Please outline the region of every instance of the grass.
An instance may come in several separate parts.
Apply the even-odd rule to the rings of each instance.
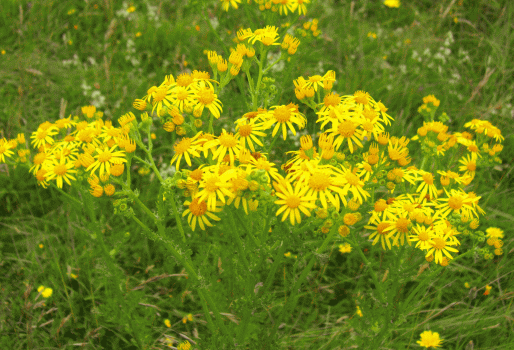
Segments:
[[[512,164],[514,160],[513,103],[514,6],[508,1],[404,1],[399,9],[389,9],[377,1],[314,1],[303,21],[319,18],[320,37],[300,37],[302,43],[291,64],[298,69],[279,79],[274,104],[295,102],[293,78],[336,71],[338,81],[335,90],[346,95],[362,89],[384,103],[395,120],[390,134],[413,136],[423,120],[417,111],[423,97],[432,93],[441,100],[441,108],[450,116],[450,130],[462,130],[464,124],[474,118],[487,119],[500,128],[505,138],[502,162],[476,181],[471,189],[481,196],[486,214],[479,228],[498,227],[505,231],[503,255],[487,261],[478,254],[468,254],[444,269],[423,270],[424,258],[404,251],[386,252],[368,243],[365,253],[383,284],[396,294],[386,296],[395,303],[393,315],[378,307],[373,280],[359,253],[341,254],[334,242],[326,255],[320,255],[299,294],[298,304],[278,328],[277,344],[267,344],[265,326],[279,318],[290,287],[295,283],[318,241],[304,231],[290,238],[290,245],[278,248],[282,254],[295,246],[299,263],[293,258],[283,258],[271,287],[250,324],[250,348],[311,349],[344,349],[349,348],[416,349],[420,333],[430,329],[442,335],[444,349],[512,349],[514,345],[513,220],[512,197],[513,193]],[[0,259],[3,272],[1,282],[0,344],[3,349],[54,349],[78,347],[89,349],[165,349],[167,337],[194,342],[210,337],[196,288],[186,279],[184,267],[162,245],[141,234],[141,228],[128,218],[113,215],[113,203],[104,197],[77,209],[56,189],[42,189],[24,168],[0,167]],[[111,121],[132,110],[132,101],[145,95],[148,88],[159,84],[167,73],[176,76],[187,69],[210,70],[204,50],[224,51],[216,36],[229,45],[239,26],[262,25],[258,13],[222,12],[218,2],[134,1],[135,13],[125,11],[130,4],[109,0],[92,2],[19,1],[9,0],[2,2],[0,37],[0,92],[4,99],[0,109],[0,137],[13,138],[23,131],[27,136],[42,122],[80,113],[80,106],[95,104]],[[210,288],[229,328],[245,313],[245,288],[237,271],[239,261],[231,258],[232,241],[225,235],[209,236],[203,232],[190,238],[192,260],[208,276],[215,276]],[[241,91],[235,81],[221,98],[225,108],[220,122],[227,125],[246,111],[242,100],[229,97]],[[133,187],[141,190],[140,201],[151,207],[161,184],[149,176],[134,175]],[[157,155],[169,162],[171,138],[160,130]],[[36,290],[39,285],[53,288],[53,296],[45,300]],[[219,232],[230,232],[230,220],[223,216]],[[422,153],[414,147],[410,152],[414,162],[419,161]],[[290,149],[289,142],[278,141],[277,149]],[[217,278],[237,297],[233,298],[217,282]],[[218,25],[215,36],[206,20]],[[363,318],[355,314],[356,303],[361,307]],[[262,246],[263,256],[276,250]],[[71,190],[71,197],[90,200]],[[489,295],[483,295],[487,284],[493,287]],[[169,229],[176,224],[172,218],[165,223]],[[195,321],[182,321],[191,312]],[[316,115],[308,111],[309,123]],[[170,319],[171,327],[166,327],[163,320]],[[273,266],[271,259],[261,266]],[[277,26],[286,21],[277,17]]]

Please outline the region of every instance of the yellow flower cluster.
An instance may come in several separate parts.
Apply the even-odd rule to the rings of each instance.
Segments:
[[[293,13],[297,10],[299,15],[306,15],[307,11],[306,4],[310,4],[310,0],[254,0],[253,3],[257,4],[260,11],[264,11],[269,10],[273,12],[278,12],[282,15],[286,15],[290,12]],[[228,11],[230,7],[238,10],[238,4],[240,4],[242,0],[220,0],[223,10]],[[248,3],[251,4],[250,0]]]
[[[135,142],[129,138],[129,133],[135,116],[131,114],[125,115],[119,119],[121,127],[117,128],[113,126],[111,121],[102,121],[102,112],[97,112],[95,106],[87,106],[82,108],[83,114],[88,120],[81,120],[77,117],[71,117],[60,119],[53,122],[43,122],[31,136],[33,146],[38,152],[32,160],[33,164],[29,170],[38,180],[38,184],[46,188],[49,181],[55,181],[57,187],[62,188],[65,181],[70,186],[72,181],[76,181],[76,174],[87,173],[93,196],[99,197],[104,194],[111,196],[115,191],[114,185],[110,183],[109,176],[120,176],[124,171],[124,165],[126,161],[126,153],[135,152]]]

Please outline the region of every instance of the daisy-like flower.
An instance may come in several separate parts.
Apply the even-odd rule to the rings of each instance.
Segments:
[[[216,221],[220,221],[220,218],[214,214],[223,210],[217,206],[222,204],[219,202],[215,202],[214,208],[208,209],[205,201],[202,201],[197,197],[189,201],[185,201],[184,205],[188,207],[182,214],[183,217],[188,215],[187,222],[194,232],[195,230],[197,221],[202,230],[205,230],[205,226],[213,227],[213,224],[209,220],[209,218]]]
[[[257,136],[267,136],[264,132],[261,131],[265,129],[262,124],[256,124],[256,118],[252,119],[242,118],[242,121],[236,125],[236,133],[235,137],[239,138],[241,148],[245,149],[247,143],[251,151],[255,152],[254,142],[259,146],[263,147],[262,143]]]
[[[416,342],[421,346],[427,348],[434,347],[432,348],[440,347],[443,340],[444,339],[440,339],[439,334],[435,332],[429,331],[425,331],[420,335],[421,339]]]
[[[431,248],[430,240],[435,237],[435,233],[432,227],[427,227],[422,225],[416,224],[416,226],[412,228],[412,235],[409,235],[410,242],[417,242],[415,248],[418,248],[422,250],[427,250]]]
[[[269,26],[269,25],[264,28],[258,29],[253,32],[251,29],[241,29],[237,34],[239,40],[242,41],[248,38],[248,42],[253,45],[257,41],[261,41],[265,46],[274,45],[281,45],[278,43],[274,43],[277,39],[278,33],[278,28],[274,26]]]
[[[233,165],[237,154],[239,154],[241,147],[241,145],[238,139],[233,133],[229,133],[224,129],[222,129],[222,134],[215,139],[207,142],[203,145],[204,149],[208,149],[217,146],[216,150],[213,151],[213,160],[218,159],[218,163],[221,163],[228,151],[231,166]]]
[[[220,0],[220,1],[222,4],[222,9],[228,12],[230,6],[231,6],[235,9],[238,9],[238,3],[241,3],[241,0]]]
[[[170,165],[173,165],[176,161],[176,167],[177,171],[179,171],[181,159],[184,157],[188,166],[192,166],[191,160],[191,156],[200,157],[199,150],[200,150],[199,141],[196,139],[201,136],[203,132],[198,132],[193,138],[189,138],[185,137],[175,143],[174,148],[175,155],[171,159]]]
[[[307,11],[307,9],[305,5],[310,3],[310,0],[296,0],[298,12],[299,15],[306,15]]]
[[[64,129],[64,128],[68,129],[75,125],[77,123],[71,120],[71,115],[67,118],[59,119],[54,122],[55,126],[59,128],[60,129]]]
[[[295,136],[296,135],[296,131],[293,125],[294,123],[300,129],[304,128],[307,122],[306,118],[298,111],[298,106],[292,103],[288,105],[276,106],[271,107],[272,109],[268,111],[267,116],[268,121],[264,125],[265,128],[270,128],[274,123],[275,125],[272,133],[272,137],[274,137],[279,129],[282,128],[282,135],[284,140],[286,140],[287,134],[287,126]]]
[[[465,176],[470,176],[474,179],[476,168],[476,160],[475,156],[471,153],[459,160],[459,163],[463,165],[459,166],[459,171],[464,173]]]
[[[339,247],[339,250],[342,254],[349,253],[352,251],[352,248],[350,244],[348,243],[343,243],[345,244],[341,244],[337,247]]]
[[[262,170],[266,171],[266,175],[269,183],[270,179],[270,175],[273,179],[278,180],[280,176],[277,169],[275,167],[275,163],[268,161],[266,157],[263,155],[257,159],[250,157],[247,166],[246,171],[250,173],[254,170]]]
[[[389,250],[391,250],[391,244],[390,240],[392,233],[387,230],[391,225],[387,222],[377,222],[372,226],[364,226],[368,229],[374,231],[369,237],[369,238],[373,240],[373,245],[376,245],[380,239],[383,249],[386,250],[386,244]]]
[[[390,226],[385,230],[390,232],[391,236],[395,236],[393,241],[393,245],[397,245],[400,240],[400,245],[404,245],[406,239],[408,234],[411,223],[408,212],[400,207],[396,213],[396,217],[394,220],[386,221]],[[407,242],[410,246],[410,242],[407,238]]]
[[[173,87],[168,88],[167,93],[169,95],[169,99],[170,103],[176,107],[182,112],[183,112],[185,106],[191,104],[195,104],[195,93],[192,89],[191,85],[182,86],[178,84],[171,86]],[[168,99],[164,100],[168,102]]]
[[[470,196],[465,192],[460,190],[451,189],[450,192],[445,191],[447,197],[443,198],[439,197],[437,201],[442,202],[437,207],[437,213],[444,218],[453,213],[457,213],[461,215],[465,215],[468,217],[472,217],[478,218],[477,209],[482,210],[478,207],[477,202],[482,197]]]
[[[199,183],[199,191],[197,194],[198,201],[206,201],[208,209],[212,211],[215,210],[217,199],[219,199],[222,203],[226,203],[225,196],[230,197],[234,197],[234,194],[230,190],[231,185],[230,179],[237,176],[236,169],[231,169],[224,172],[220,175],[219,173],[220,167],[219,166],[212,166],[204,168],[204,172],[202,178]]]
[[[96,107],[92,105],[87,106],[81,107],[82,113],[89,119],[93,118],[94,115],[96,111]]]
[[[284,179],[280,179],[279,182],[273,183],[276,190],[276,196],[280,198],[273,203],[277,204],[282,206],[276,211],[276,216],[279,216],[283,212],[282,221],[285,221],[289,217],[292,225],[295,225],[295,222],[301,223],[301,218],[300,211],[307,216],[311,217],[310,210],[311,210],[317,207],[314,203],[317,197],[306,195],[309,188],[296,183],[294,190],[290,183]]]
[[[194,99],[196,103],[196,109],[203,111],[204,108],[207,107],[212,115],[217,119],[219,118],[222,111],[221,102],[218,98],[211,86],[206,86],[205,81],[199,81],[197,85],[194,89]]]
[[[385,0],[383,4],[390,8],[399,8],[400,6],[400,0]]]
[[[448,235],[442,233],[442,231],[438,230],[435,235],[428,241],[431,246],[426,253],[426,257],[434,255],[436,264],[442,263],[443,258],[443,254],[450,260],[453,258],[449,252],[458,252],[458,250],[450,246],[458,245],[458,243],[454,241],[450,240]]]
[[[114,151],[119,146],[116,144],[109,149],[108,147],[100,148],[96,148],[95,162],[90,165],[85,171],[91,171],[91,174],[94,174],[97,169],[100,168],[100,177],[105,173],[110,174],[110,167],[113,165],[122,163],[127,161],[124,151]]]
[[[74,168],[74,162],[68,160],[64,157],[61,157],[60,160],[52,159],[50,163],[45,166],[47,171],[45,175],[45,181],[55,180],[58,188],[63,188],[63,179],[68,185],[72,186],[70,180],[77,180],[72,174],[77,172]]]
[[[363,189],[364,183],[357,174],[353,173],[351,169],[347,169],[343,168],[343,173],[342,177],[343,177],[346,183],[344,185],[342,189],[344,193],[350,192],[353,194],[353,198],[357,200],[361,204],[371,195]]]
[[[0,140],[0,163],[5,163],[5,157],[11,157],[14,153],[11,151],[9,150],[13,147],[12,146],[5,138],[1,139]]]
[[[430,198],[437,198],[438,196],[437,191],[438,191],[435,185],[434,184],[434,177],[432,173],[421,170],[418,170],[417,172],[419,176],[418,180],[422,180],[416,191],[416,192],[420,194],[420,197],[425,197],[426,194],[429,194]]]
[[[360,127],[361,121],[356,118],[352,117],[346,117],[349,119],[341,120],[337,121],[333,123],[333,127],[330,131],[334,138],[334,145],[336,150],[339,150],[340,146],[347,140],[348,146],[351,153],[355,152],[354,151],[354,144],[362,148],[363,146],[361,142],[363,138],[363,133]]]
[[[48,128],[44,129],[40,127],[34,132],[32,134],[30,138],[34,140],[31,141],[32,146],[37,149],[43,145],[47,144],[51,144],[50,145],[54,143],[52,136],[58,134],[59,130],[58,128],[52,126]]]
[[[502,239],[504,236],[504,231],[499,228],[491,227],[486,229],[487,238],[493,238]]]
[[[340,187],[344,184],[344,180],[341,174],[332,168],[326,167],[319,167],[306,176],[306,180],[300,184],[308,188],[307,196],[313,196],[317,199],[319,199],[324,209],[328,209],[328,204],[327,199],[339,212],[339,198],[340,198],[346,206],[347,202],[345,196],[347,192]],[[340,196],[335,195],[331,192],[336,192]]]

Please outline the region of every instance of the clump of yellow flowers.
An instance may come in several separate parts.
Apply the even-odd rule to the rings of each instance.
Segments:
[[[301,107],[293,101],[269,106],[262,89],[273,85],[274,79],[264,76],[272,66],[296,53],[301,41],[287,34],[280,40],[279,28],[269,26],[259,29],[240,29],[237,34],[239,43],[227,59],[211,50],[207,53],[214,77],[207,72],[199,71],[166,76],[160,85],[151,87],[145,96],[134,101],[133,107],[141,112],[139,122],[131,111],[119,118],[117,128],[92,106],[82,108],[85,120],[70,117],[41,124],[31,136],[31,143],[38,153],[33,157],[30,169],[44,188],[51,182],[60,188],[79,178],[87,179],[92,196],[113,195],[120,180],[112,180],[125,174],[130,181],[130,161],[138,161],[146,169],[152,169],[166,188],[165,198],[172,189],[181,196],[185,210],[180,212],[194,232],[197,227],[207,231],[229,206],[248,214],[256,211],[265,222],[270,211],[280,220],[296,226],[307,220],[317,225],[319,235],[336,229],[344,240],[353,235],[362,235],[363,226],[373,245],[380,243],[384,250],[406,245],[421,252],[427,260],[446,266],[458,251],[460,235],[476,229],[483,211],[479,204],[480,196],[465,189],[475,178],[478,169],[494,165],[502,148],[502,132],[488,121],[475,119],[465,125],[466,131],[450,133],[443,114],[436,122],[435,114],[440,102],[432,95],[425,97],[420,112],[426,119],[414,138],[392,136],[387,130],[394,121],[386,106],[363,90],[347,95],[335,93],[336,75],[334,71],[307,77],[299,77],[292,82],[297,100],[315,112],[315,120],[310,121]],[[248,80],[251,109],[243,111],[218,133],[212,123],[223,115],[223,104],[217,94],[242,70]],[[151,128],[157,119],[165,131],[171,133],[172,143],[168,161],[174,168],[174,176],[162,178],[151,157],[152,145]],[[24,140],[21,135],[17,140],[0,140],[0,162],[10,158],[18,146],[18,162],[29,162],[23,146]],[[300,136],[300,149],[290,149],[288,160],[281,165],[273,147],[278,138],[287,139]],[[410,141],[419,142],[422,156],[413,158],[409,150]],[[279,58],[266,64],[264,57],[275,47],[281,51]],[[320,127],[315,135],[306,134],[308,122]],[[257,65],[258,76],[250,71],[251,65]],[[351,245],[343,245],[342,251],[351,252]],[[146,154],[136,155],[136,146]]]

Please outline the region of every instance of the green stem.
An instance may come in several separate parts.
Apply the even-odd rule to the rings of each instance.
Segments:
[[[297,297],[301,286],[304,282],[308,274],[311,270],[316,260],[316,256],[323,253],[337,231],[337,229],[334,225],[320,247],[316,251],[310,260],[308,264],[303,270],[299,278],[296,282],[292,289],[291,293],[284,306],[281,315],[279,319],[275,324],[270,339],[275,339],[275,335],[278,329],[278,327],[282,322],[282,321],[287,315],[291,315],[291,310],[294,310],[299,298]]]
[[[358,252],[365,264],[368,268],[371,275],[377,291],[380,302],[384,304],[386,303],[382,288],[382,285],[379,283],[378,278],[369,261],[364,254],[358,242],[353,238],[355,237],[348,237],[356,251]]]

